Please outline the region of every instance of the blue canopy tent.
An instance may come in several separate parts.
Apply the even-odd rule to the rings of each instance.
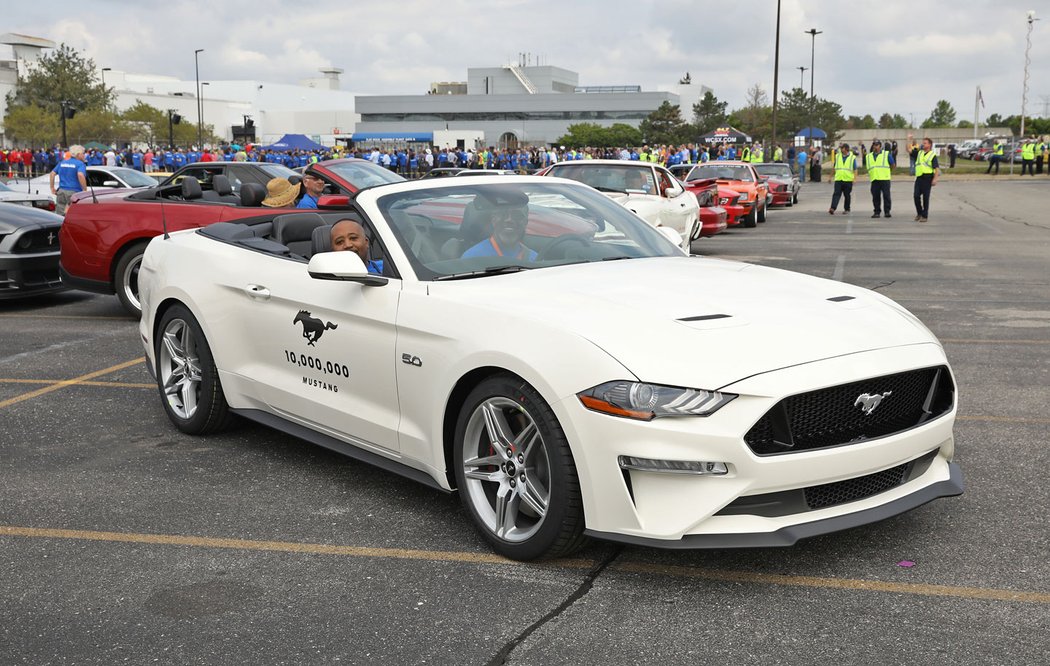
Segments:
[[[819,128],[807,127],[802,129],[794,136],[809,139],[827,139],[827,133]]]
[[[285,152],[296,150],[314,151],[315,150],[323,150],[324,146],[316,142],[301,134],[286,134],[277,141],[272,144],[258,147],[264,150]]]

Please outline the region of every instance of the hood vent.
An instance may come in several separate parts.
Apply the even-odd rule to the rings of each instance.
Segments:
[[[842,302],[856,299],[854,296],[843,295],[845,296],[841,296],[831,297],[826,300],[833,302]]]
[[[708,315],[704,315],[681,318],[676,321],[686,322],[703,321],[721,319],[730,318],[732,315],[722,314],[712,314]]]

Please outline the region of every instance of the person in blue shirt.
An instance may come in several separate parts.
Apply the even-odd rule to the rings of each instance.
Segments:
[[[465,258],[498,256],[533,262],[537,257],[537,252],[522,244],[528,223],[528,209],[526,204],[522,206],[501,206],[494,209],[489,218],[493,228],[491,236],[468,249],[461,257]]]
[[[317,203],[325,188],[325,181],[314,173],[307,173],[303,175],[302,183],[305,193],[296,206],[296,208],[303,209],[318,209]]]
[[[360,256],[368,272],[372,274],[383,274],[383,260],[372,260],[368,258],[369,250],[369,241],[362,225],[357,220],[345,219],[337,222],[331,227],[331,240],[333,251],[354,251]]]
[[[64,216],[73,194],[87,190],[85,155],[85,148],[80,145],[75,145],[70,148],[70,157],[61,161],[50,174],[50,190],[56,197],[56,213]],[[58,184],[56,189],[56,175],[58,180]]]

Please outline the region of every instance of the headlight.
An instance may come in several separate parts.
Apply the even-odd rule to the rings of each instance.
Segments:
[[[708,416],[738,396],[714,391],[667,386],[625,381],[608,382],[576,394],[582,404],[589,409],[607,414],[648,421],[658,417],[671,416]]]

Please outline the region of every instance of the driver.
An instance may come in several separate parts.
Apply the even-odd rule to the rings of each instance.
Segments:
[[[361,224],[351,219],[345,219],[337,222],[331,227],[331,242],[333,251],[354,251],[359,255],[368,272],[372,274],[383,274],[383,260],[372,260],[368,259],[369,249],[369,241]]]
[[[634,190],[649,193],[651,188],[645,174],[639,169],[629,169],[626,178],[625,189],[630,190]]]
[[[491,236],[468,249],[462,256],[464,258],[500,256],[535,262],[538,253],[522,244],[528,222],[528,210],[527,203],[522,206],[499,206],[493,209],[489,219],[493,230]]]

